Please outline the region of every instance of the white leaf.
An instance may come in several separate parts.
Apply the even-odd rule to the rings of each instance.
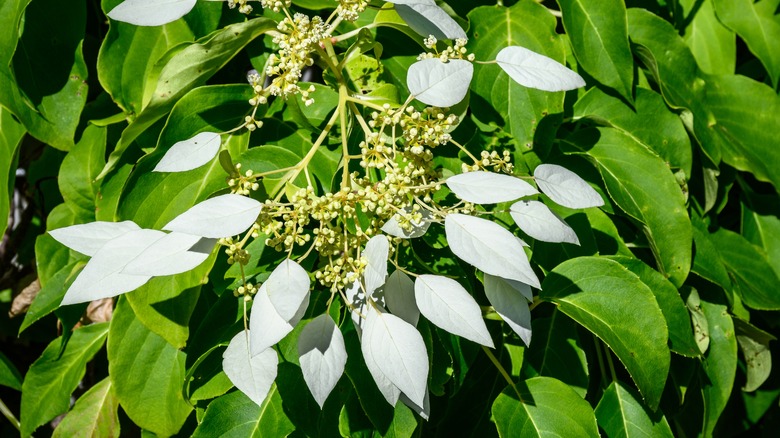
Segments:
[[[278,357],[276,351],[269,348],[256,355],[250,355],[248,344],[252,331],[242,331],[233,337],[223,355],[223,370],[233,384],[259,406],[263,403],[277,375],[278,363]]]
[[[355,281],[345,288],[345,294],[348,303],[351,307],[350,311],[352,320],[359,338],[362,336],[362,331],[364,323],[364,319],[361,315],[365,316],[366,308],[367,304],[365,295],[361,289],[360,281]]]
[[[486,274],[484,277],[484,287],[486,296],[494,309],[521,339],[529,347],[532,333],[531,328],[531,316],[527,300],[512,285],[502,278]]]
[[[440,107],[450,107],[462,101],[468,91],[473,74],[473,66],[471,62],[454,58],[445,63],[436,58],[418,61],[410,66],[407,73],[407,85],[410,92],[416,99],[428,105]]]
[[[391,217],[391,219],[384,224],[381,229],[386,234],[396,237],[407,239],[420,237],[426,233],[430,225],[430,213],[424,209],[420,211],[422,218],[421,222],[410,221],[411,228],[408,230],[400,226],[399,219],[400,215],[397,213]],[[408,207],[404,209],[407,214],[412,210]]]
[[[463,260],[486,273],[522,282],[540,289],[539,280],[531,267],[520,240],[510,232],[499,225],[485,219],[459,214],[449,214],[445,220],[445,231],[448,243],[453,253]]]
[[[177,142],[168,150],[153,170],[155,172],[181,172],[191,170],[201,166],[213,159],[217,154],[220,148],[221,140],[220,134],[211,132],[202,132],[189,139]]]
[[[541,241],[550,242],[564,242],[579,245],[579,241],[577,235],[571,227],[551,211],[548,207],[541,202],[533,200],[528,201],[520,201],[514,204],[510,208],[510,214],[520,229],[533,238]]]
[[[546,91],[562,91],[575,89],[584,86],[585,82],[580,75],[554,60],[550,58],[519,46],[510,46],[502,49],[497,55],[496,60],[500,67],[514,80],[521,85]]]
[[[430,397],[429,392],[426,387],[426,392],[424,402],[421,406],[414,403],[403,393],[400,395],[400,399],[404,404],[410,408],[419,415],[425,420],[429,420],[430,414]]]
[[[363,274],[366,292],[369,296],[373,294],[375,290],[384,285],[387,274],[387,262],[389,254],[389,244],[388,239],[382,234],[372,237],[367,243],[363,254],[368,261]]]
[[[467,38],[466,34],[453,18],[448,15],[445,11],[436,4],[434,0],[387,0],[391,3],[395,3],[395,10],[404,21],[416,32],[421,35],[426,37],[432,35],[439,39],[450,39]]]
[[[94,256],[107,242],[131,231],[141,229],[138,225],[131,221],[115,222],[105,222],[100,221],[89,223],[70,226],[49,231],[49,234],[57,241],[71,249],[80,253],[90,256]]]
[[[435,325],[454,334],[489,347],[494,348],[493,342],[482,317],[482,313],[478,304],[470,294],[456,281],[446,277],[435,275],[420,275],[415,282],[415,299],[420,312]]]
[[[220,238],[238,235],[250,228],[257,218],[262,208],[262,203],[250,198],[235,194],[226,194],[203,201],[197,204],[171,221],[163,227],[164,230],[173,231],[211,238]]]
[[[194,235],[172,232],[161,238],[147,248],[124,267],[121,274],[156,276],[163,276],[179,274],[193,269],[202,263],[209,257],[209,253],[189,251],[203,238]]]
[[[401,392],[381,371],[375,359],[369,354],[363,351],[364,360],[369,371],[377,387],[385,399],[391,406],[395,406],[399,399]]]
[[[492,204],[514,200],[526,196],[538,194],[537,190],[530,184],[518,178],[512,176],[482,171],[476,171],[459,174],[446,179],[446,184],[460,199],[477,204]]]
[[[399,317],[410,324],[416,326],[419,319],[420,311],[415,303],[414,282],[404,273],[399,270],[395,270],[387,279],[384,290],[384,295],[387,307],[391,313]]]
[[[131,231],[109,241],[92,257],[65,294],[60,305],[65,305],[92,301],[103,298],[107,298],[131,291],[145,284],[152,277],[147,275],[132,275],[121,273],[125,266],[166,234],[160,231],[145,229]]]
[[[308,303],[309,295],[309,290],[311,283],[306,270],[293,260],[285,259],[274,270],[263,285],[276,312],[280,317],[286,321],[290,321],[296,314],[304,301]]]
[[[291,332],[304,315],[309,303],[308,293],[293,318],[288,321],[279,315],[270,300],[268,294],[265,282],[255,295],[251,311],[250,320],[250,329],[252,334],[250,338],[251,351],[252,355],[258,354],[277,343]]]
[[[552,200],[558,204],[566,207],[576,209],[603,206],[604,202],[600,195],[584,180],[573,172],[563,167],[552,164],[540,164],[534,171],[534,177],[541,191],[547,195]]]
[[[328,314],[322,314],[307,324],[301,332],[298,342],[298,351],[300,364],[304,379],[314,398],[322,408],[329,394],[335,386],[344,371],[347,355],[343,337],[333,319]]]
[[[376,367],[371,375],[381,374],[402,392],[407,395],[412,402],[419,405],[423,405],[426,391],[429,366],[427,352],[422,336],[414,327],[396,316],[386,313],[381,313],[372,306],[369,307],[361,344],[364,357],[368,366]]]
[[[113,9],[107,14],[111,19],[140,26],[158,26],[172,22],[182,17],[193,9],[197,0],[125,0]]]

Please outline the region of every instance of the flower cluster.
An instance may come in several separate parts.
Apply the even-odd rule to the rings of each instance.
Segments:
[[[417,58],[418,60],[439,58],[442,62],[446,62],[451,59],[465,59],[469,61],[474,61],[475,57],[474,53],[469,53],[465,47],[467,43],[467,39],[461,38],[456,39],[454,46],[447,46],[443,51],[439,52],[437,49],[437,39],[432,35],[428,35],[430,36],[424,39],[424,45],[434,52],[427,52],[420,54]]]
[[[360,13],[364,12],[366,8],[370,2],[365,0],[337,0],[339,4],[337,11],[338,14],[341,19],[352,22],[358,19]]]
[[[314,63],[312,53],[321,40],[328,37],[328,27],[319,16],[309,17],[303,14],[297,13],[291,19],[289,16],[280,22],[277,29],[281,32],[274,37],[273,42],[279,46],[279,52],[271,55],[266,70],[266,74],[273,78],[266,91],[270,95],[286,97],[294,94],[298,94],[302,91],[298,84],[304,69]]]
[[[266,9],[269,9],[277,13],[282,11],[282,10],[291,6],[291,0],[261,0],[261,6]]]
[[[228,6],[231,10],[237,6],[240,13],[244,14],[248,14],[253,11],[253,7],[247,3],[250,0],[228,0]],[[265,5],[265,0],[262,4]]]

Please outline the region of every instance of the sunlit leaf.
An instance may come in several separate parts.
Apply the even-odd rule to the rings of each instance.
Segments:
[[[211,251],[190,251],[202,238],[198,236],[175,232],[167,234],[149,246],[125,266],[121,273],[132,275],[163,276],[179,274],[193,269],[205,261],[209,256]],[[212,239],[209,246],[213,247],[215,243]]]
[[[415,299],[420,312],[430,321],[441,328],[454,334],[492,348],[494,345],[481,314],[481,310],[478,304],[470,294],[456,281],[446,277],[434,275],[420,275],[415,282]],[[524,302],[524,298],[518,297]]]
[[[125,234],[131,231],[139,230],[141,228],[132,221],[114,222],[107,222],[100,221],[83,224],[74,225],[49,231],[49,233],[54,239],[73,250],[89,256],[93,256],[109,241]]]
[[[480,204],[491,204],[509,201],[539,193],[536,189],[528,183],[513,176],[483,171],[474,171],[452,176],[446,180],[446,185],[460,198],[468,202]]]
[[[545,205],[541,202],[533,200],[528,201],[520,201],[514,204],[510,208],[510,214],[520,229],[533,238],[541,241],[552,242],[564,242],[579,245],[579,240],[575,232],[569,225],[556,215]]]
[[[641,397],[626,385],[619,381],[613,381],[604,393],[595,410],[596,416],[600,427],[606,432],[607,436],[623,436],[627,437],[638,436],[668,437],[670,438],[674,436],[668,423],[662,412],[654,413],[641,401]]]
[[[311,282],[307,273],[298,263],[290,259],[284,259],[274,270],[263,285],[268,295],[270,302],[280,317],[286,321],[291,321],[304,303],[308,304],[309,294],[309,290]]]
[[[235,194],[225,194],[200,202],[165,225],[162,229],[196,235],[203,237],[216,238],[228,237],[240,234],[250,228],[257,218],[263,205],[254,199]]]
[[[321,408],[340,378],[344,371],[347,355],[343,336],[333,320],[328,314],[322,314],[307,324],[302,331],[298,340],[298,349],[299,359],[304,379],[313,396]]]
[[[309,295],[306,294],[297,311],[291,319],[284,319],[277,311],[269,297],[265,282],[254,296],[254,301],[250,317],[250,342],[252,355],[258,354],[277,343],[289,333],[302,318],[309,303]]]
[[[538,89],[545,91],[562,91],[574,89],[584,86],[585,82],[578,74],[553,59],[519,46],[509,46],[501,50],[496,56],[496,60],[499,65],[514,81],[526,87]]]
[[[214,158],[217,154],[221,145],[221,138],[220,134],[211,132],[202,132],[189,139],[180,141],[171,146],[153,170],[156,172],[181,172],[194,169],[205,164]]]
[[[233,337],[223,355],[222,367],[227,376],[236,387],[258,405],[262,405],[277,375],[278,358],[275,350],[268,348],[257,354],[250,355],[249,347],[250,331],[242,331]]]
[[[182,17],[193,9],[197,0],[126,0],[106,14],[112,19],[140,26],[157,26],[172,22]]]
[[[557,165],[551,164],[540,164],[534,171],[534,177],[540,189],[555,202],[563,206],[576,209],[603,206],[604,202],[600,195],[579,176],[567,169]]]
[[[415,32],[425,37],[432,35],[437,38],[442,39],[449,39],[466,38],[466,34],[456,21],[449,16],[443,9],[438,6],[434,0],[388,0],[389,3],[394,3],[396,12]]]
[[[440,107],[450,107],[460,102],[466,96],[473,74],[473,64],[467,60],[453,59],[445,63],[436,58],[426,59],[416,62],[410,66],[407,75],[407,86],[411,94],[418,100],[428,105]]]
[[[387,263],[389,252],[389,243],[387,238],[383,235],[379,234],[371,238],[366,245],[363,255],[367,259],[367,264],[363,276],[367,295],[372,295],[376,289],[383,285],[387,276]]]

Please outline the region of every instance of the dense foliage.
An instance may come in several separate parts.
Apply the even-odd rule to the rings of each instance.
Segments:
[[[780,0],[498,0],[357,0],[99,1],[5,0],[0,5],[0,158],[0,216],[9,216],[0,251],[3,316],[0,386],[3,435],[108,436],[149,434],[187,436],[672,436],[771,434],[780,422],[780,381],[771,366],[780,306],[780,151],[780,96]]]

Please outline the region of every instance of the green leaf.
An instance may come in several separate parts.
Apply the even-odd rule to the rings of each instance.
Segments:
[[[681,0],[679,4],[688,24],[683,37],[702,71],[711,74],[733,74],[735,70],[737,49],[735,34],[721,23],[716,16],[713,6],[713,0]]]
[[[574,106],[574,118],[588,118],[598,123],[618,129],[657,154],[673,167],[683,169],[687,177],[691,177],[692,155],[691,143],[679,116],[668,109],[662,97],[653,91],[637,87],[634,108],[629,107],[625,102],[618,98],[610,96],[597,88],[591,88],[587,93],[578,99]]]
[[[575,323],[569,317],[555,309],[550,318],[535,318],[532,323],[533,333],[533,341],[524,356],[524,366],[532,369],[535,374],[555,378],[565,383],[582,397],[586,395],[589,383],[587,358],[581,344]]]
[[[95,179],[105,164],[106,138],[106,128],[89,124],[84,131],[80,140],[69,152],[63,161],[58,178],[58,182],[63,198],[78,215],[86,217],[95,217],[95,202],[98,191],[98,184]]]
[[[677,286],[681,285],[689,273],[692,256],[692,231],[682,192],[668,166],[658,157],[632,138],[620,131],[608,128],[583,129],[566,139],[565,145],[571,147],[575,153],[581,153],[598,167],[610,196],[624,212],[641,223],[661,272]]]
[[[753,244],[764,249],[768,260],[778,276],[780,276],[780,198],[776,195],[760,195],[744,189],[742,207],[742,235]]]
[[[664,97],[671,106],[691,110],[693,130],[705,154],[715,163],[723,161],[739,170],[751,172],[759,180],[771,182],[780,188],[780,174],[776,170],[780,164],[780,149],[774,147],[774,132],[780,131],[780,118],[773,116],[780,112],[780,97],[769,87],[741,75],[707,75],[699,70],[688,48],[669,23],[647,11],[639,9],[630,9],[628,13],[629,31],[632,42],[637,45],[635,51],[659,84]]]
[[[127,300],[120,298],[112,317],[108,340],[108,352],[109,374],[122,408],[137,425],[159,435],[170,436],[179,431],[193,408],[182,399],[181,388],[185,373],[185,355],[146,327],[136,316]]]
[[[710,346],[702,361],[702,365],[705,376],[702,382],[702,392],[704,400],[703,436],[711,436],[716,424],[726,405],[733,387],[737,364],[737,342],[735,338],[734,325],[731,317],[728,313],[726,306],[711,303],[702,298],[701,308],[708,322],[710,339]]]
[[[274,21],[264,17],[261,17],[227,26],[185,47],[175,46],[159,60],[158,64],[163,66],[160,72],[155,89],[148,103],[134,121],[125,129],[115,149],[111,154],[100,176],[106,175],[116,164],[124,152],[139,135],[165,115],[174,105],[181,98],[192,89],[203,84],[247,45],[251,41],[268,31],[277,28]],[[251,92],[251,88],[247,84],[246,90]]]
[[[699,276],[727,290],[731,290],[731,281],[723,261],[720,256],[719,250],[712,239],[713,235],[709,233],[704,224],[700,220],[694,216],[693,227],[693,232],[695,247],[695,256],[693,262],[692,271]]]
[[[780,39],[780,21],[777,16],[777,10],[780,5],[780,0],[713,0],[714,8],[718,18],[724,25],[737,33],[747,44],[749,49],[761,62],[769,74],[773,87],[777,87],[780,76],[780,53],[777,49],[777,43]]]
[[[21,392],[22,389],[22,377],[15,365],[10,361],[6,355],[0,352],[0,385],[6,386]]]
[[[777,289],[780,280],[770,264],[764,251],[748,242],[745,238],[740,235],[725,229],[720,229],[710,236],[734,284],[734,289],[740,296],[745,305],[755,309],[764,310],[780,310],[780,293]]]
[[[555,379],[547,377],[535,377],[524,382],[519,386],[520,392],[519,396],[511,387],[505,388],[492,405],[492,419],[496,424],[500,437],[545,437],[550,436],[599,437],[595,415],[591,406],[567,385]]]
[[[274,384],[260,407],[238,390],[218,398],[209,404],[203,420],[193,434],[193,438],[219,436],[224,438],[235,437],[284,437],[295,431],[294,425],[286,416],[282,408],[282,401],[277,388]]]
[[[74,261],[68,263],[55,273],[51,278],[39,291],[26,313],[23,321],[19,329],[20,334],[32,324],[59,308],[61,302],[68,288],[80,270],[86,264],[81,261]]]
[[[20,38],[15,30],[19,28],[21,12],[29,1],[5,1],[1,12],[4,22],[3,30],[10,36],[4,39],[2,62],[0,69],[3,85],[0,89],[0,103],[11,110],[25,126],[32,136],[47,144],[66,151],[72,147],[76,130],[87,96],[87,68],[82,52],[86,15],[86,6],[83,2],[71,5],[55,0],[40,0],[30,4],[24,12],[24,28]],[[52,29],[57,29],[56,37],[52,37]]]
[[[109,20],[109,30],[100,48],[97,63],[97,72],[101,85],[111,96],[114,102],[132,118],[141,111],[144,105],[144,90],[155,85],[148,83],[156,63],[167,51],[178,44],[193,41],[194,36],[185,20],[181,19],[161,26],[137,26],[113,20]],[[102,0],[102,10],[107,13],[122,1],[119,0]]]
[[[17,149],[21,143],[26,131],[23,125],[19,123],[9,111],[0,105],[0,183],[8,184],[4,187],[0,186],[0,218],[8,218],[9,214],[10,201],[14,185],[16,168],[16,162],[15,158]],[[0,220],[0,235],[4,235],[8,222],[7,220]],[[3,12],[0,6],[0,14],[4,13]]]
[[[661,412],[655,413],[642,403],[638,394],[634,394],[634,390],[619,381],[613,381],[604,393],[595,410],[596,417],[599,425],[609,437],[630,437],[641,436],[664,437],[675,437],[666,419]]]
[[[665,318],[669,332],[670,349],[679,354],[691,357],[699,356],[700,352],[693,335],[689,313],[676,288],[662,275],[638,259],[619,256],[609,257],[616,261],[638,276],[654,293],[659,306]]]
[[[655,410],[658,406],[670,365],[670,354],[667,345],[668,333],[664,317],[651,290],[637,276],[615,261],[596,257],[581,257],[563,263],[554,269],[544,280],[539,298],[557,303],[558,309],[592,332],[607,344],[624,364],[634,380],[649,407]]]
[[[22,388],[21,415],[21,436],[29,436],[40,426],[68,409],[70,405],[70,395],[74,391],[85,374],[86,365],[103,345],[109,328],[107,323],[87,325],[72,332],[64,348],[61,336],[52,341],[27,372]]]
[[[548,144],[554,135],[555,127],[560,123],[563,106],[564,92],[548,92],[527,88],[518,84],[496,65],[475,64],[474,79],[471,85],[472,95],[471,99],[472,115],[484,123],[495,122],[514,136],[518,143],[529,149],[536,143]],[[564,64],[564,41],[555,31],[556,21],[546,8],[533,1],[525,0],[518,2],[510,8],[487,6],[475,8],[467,15],[472,26],[469,30],[469,51],[476,53],[481,60],[493,60],[503,47],[518,45],[553,59],[559,63]]]
[[[760,329],[749,323],[737,318],[733,319],[735,327],[737,341],[745,359],[747,379],[742,391],[749,392],[757,390],[769,377],[772,367],[772,355],[769,346],[769,342],[777,339],[775,336]]]
[[[615,90],[629,102],[633,102],[633,59],[629,45],[626,21],[626,8],[623,0],[603,0],[597,1],[575,0],[558,0],[562,14],[563,25],[570,38],[573,50],[579,65],[595,79],[601,83]]]
[[[117,414],[119,403],[109,378],[105,378],[96,384],[81,396],[76,402],[73,408],[58,425],[53,434],[54,438],[79,436],[100,437],[120,437],[120,429],[119,418]]]

